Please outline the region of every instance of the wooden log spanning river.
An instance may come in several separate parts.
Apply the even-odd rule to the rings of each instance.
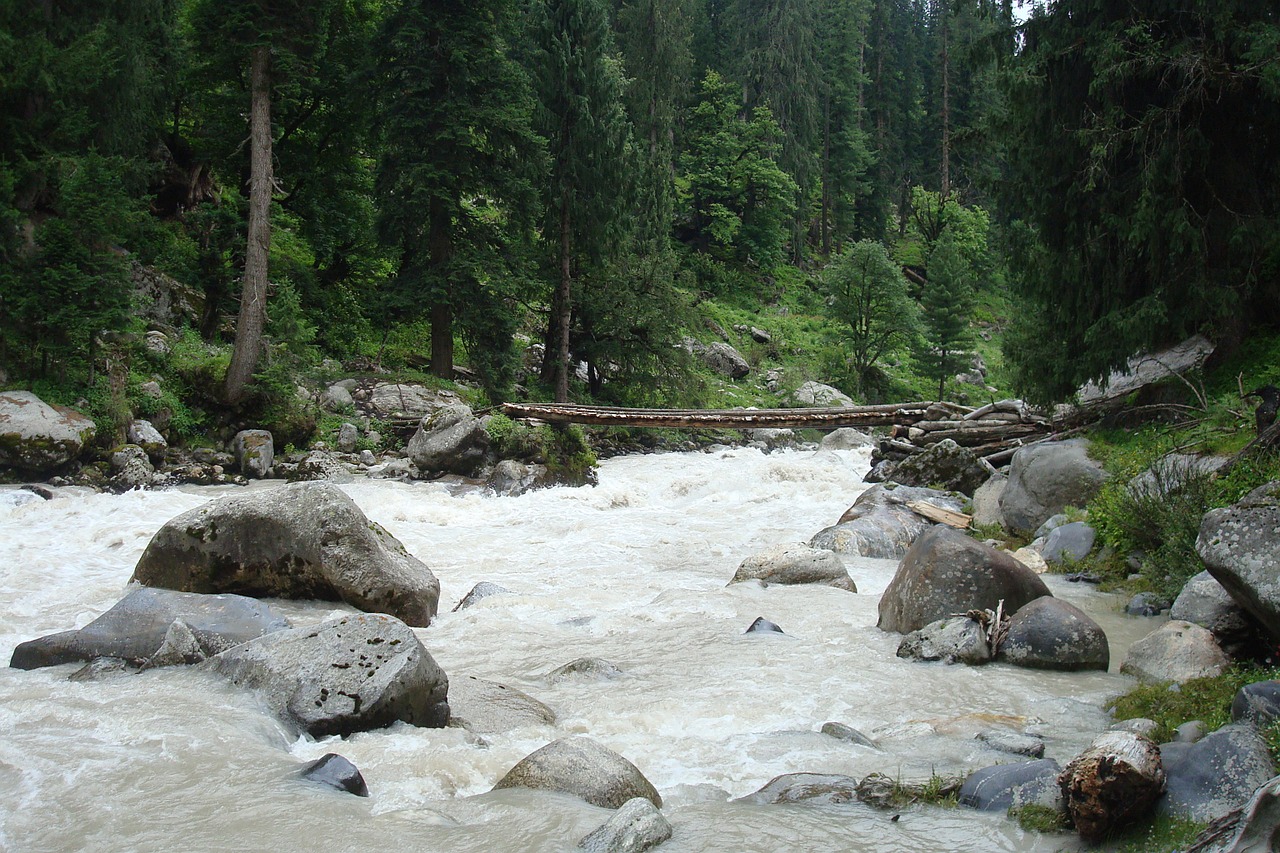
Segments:
[[[502,410],[511,418],[531,418],[553,423],[575,423],[588,425],[667,428],[717,428],[740,429],[769,428],[820,428],[889,426],[898,425],[909,426],[925,419],[930,402],[910,402],[906,403],[845,407],[776,409],[662,410],[567,404],[533,403],[503,403]]]

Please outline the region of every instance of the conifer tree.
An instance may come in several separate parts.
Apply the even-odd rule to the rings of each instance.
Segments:
[[[623,242],[628,185],[625,166],[629,129],[623,105],[624,83],[614,49],[606,9],[601,0],[539,0],[532,9],[531,45],[528,65],[536,98],[535,130],[547,140],[550,166],[543,199],[545,214],[543,238],[555,259],[556,281],[550,304],[542,378],[553,385],[556,401],[567,402],[574,289],[594,286],[591,277]]]
[[[971,325],[974,303],[974,287],[972,271],[960,250],[952,240],[944,238],[937,243],[928,260],[929,279],[921,298],[925,331],[926,350],[919,359],[925,375],[938,381],[938,400],[945,400],[946,380],[964,366],[964,356],[973,339]]]

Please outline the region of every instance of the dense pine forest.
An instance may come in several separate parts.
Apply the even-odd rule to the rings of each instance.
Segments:
[[[993,371],[987,380],[1038,401],[1060,400],[1137,352],[1205,331],[1228,354],[1280,320],[1280,14],[1272,0],[1202,2],[1067,0],[1026,6],[1007,0],[402,0],[111,0],[15,2],[0,11],[0,386],[28,387],[62,403],[82,400],[97,417],[162,404],[192,433],[215,405],[269,422],[305,372],[332,358],[353,369],[417,370],[450,380],[458,367],[490,396],[661,405],[725,402],[694,365],[689,340],[731,335],[724,327],[773,324],[748,353],[755,367],[785,366],[791,383],[818,378],[863,401],[952,396],[977,347]],[[147,403],[135,390],[157,370],[136,344],[148,330],[133,301],[141,279],[158,276],[186,287],[196,307],[176,335],[166,399]]]

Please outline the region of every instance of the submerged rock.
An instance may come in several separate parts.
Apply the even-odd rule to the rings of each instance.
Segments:
[[[308,598],[344,601],[365,611],[388,613],[413,626],[426,626],[437,611],[439,583],[428,568],[409,554],[398,540],[367,518],[347,495],[328,483],[300,483],[266,491],[222,498],[184,513],[166,523],[151,540],[135,568],[133,580],[149,586],[203,593],[230,592],[261,597]]]
[[[623,804],[608,821],[580,841],[579,848],[590,853],[642,853],[665,842],[672,836],[672,827],[655,805],[644,797],[636,797]]]
[[[408,626],[393,617],[379,614],[362,614],[329,621],[314,627],[280,631],[221,653],[204,664],[237,684],[255,690],[280,718],[314,737],[341,735],[384,727],[398,720],[422,727],[444,727],[449,721],[448,678]]]
[[[135,588],[110,609],[81,629],[54,634],[19,644],[14,651],[9,665],[15,668],[29,669],[100,658],[119,658],[135,664],[146,662],[158,653],[166,642],[174,625],[179,622],[207,656],[289,626],[288,621],[257,600],[239,595],[205,595],[147,588]]]
[[[452,678],[449,689],[449,705],[452,724],[480,734],[497,734],[528,726],[554,725],[557,719],[554,711],[542,702],[513,687],[472,676]]]
[[[590,738],[575,736],[553,741],[520,761],[495,785],[494,789],[521,787],[559,791],[573,795],[601,808],[616,809],[635,797],[643,797],[659,808],[663,805],[659,794],[639,770],[625,758]]]
[[[755,633],[774,633],[783,634],[785,633],[781,627],[763,617],[757,617],[749,626],[744,633],[748,634]]]
[[[751,580],[759,580],[767,584],[795,585],[800,584],[818,584],[831,586],[852,592],[857,591],[854,583],[840,558],[833,551],[796,544],[777,546],[747,558],[741,563],[730,584]]]
[[[300,775],[304,779],[321,784],[361,797],[369,797],[368,786],[358,768],[347,759],[335,753],[328,753],[303,769]]]
[[[775,777],[758,791],[738,799],[733,802],[766,805],[805,802],[832,803],[849,803],[857,800],[858,779],[843,775],[808,773],[791,773]]]

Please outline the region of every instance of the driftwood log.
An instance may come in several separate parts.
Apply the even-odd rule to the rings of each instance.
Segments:
[[[1114,830],[1148,814],[1164,790],[1165,778],[1158,746],[1148,738],[1129,732],[1114,731],[1102,734],[1082,753],[1071,760],[1058,778],[1072,822],[1081,838],[1090,843],[1099,842]]]

